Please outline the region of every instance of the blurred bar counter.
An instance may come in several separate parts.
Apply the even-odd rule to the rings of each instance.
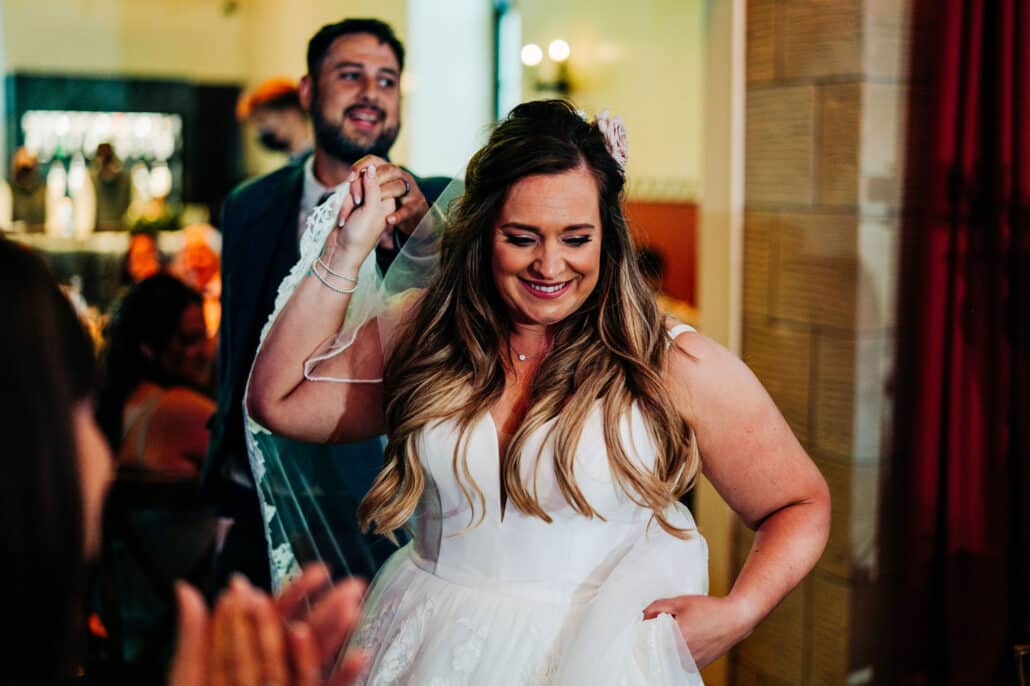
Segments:
[[[46,260],[58,281],[80,291],[87,302],[105,312],[127,282],[123,276],[125,259],[131,235],[128,231],[99,231],[82,238],[67,238],[43,233],[5,232],[0,235],[23,244],[38,252]],[[181,249],[185,238],[183,230],[157,232],[158,248],[162,255],[169,259]]]

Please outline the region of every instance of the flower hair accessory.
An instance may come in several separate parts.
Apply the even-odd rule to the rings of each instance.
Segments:
[[[602,134],[608,151],[619,166],[624,175],[628,159],[628,144],[626,128],[620,116],[610,117],[607,109],[596,116],[595,123]]]

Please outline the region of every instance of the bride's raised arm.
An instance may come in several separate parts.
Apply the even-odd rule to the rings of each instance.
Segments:
[[[328,346],[342,329],[362,265],[375,247],[390,208],[382,200],[374,165],[353,181],[340,215],[346,217],[345,226],[329,232],[324,257],[307,271],[273,323],[258,352],[247,389],[246,404],[250,417],[274,433],[306,442],[350,442],[384,433],[383,392],[381,380],[384,363],[378,320],[372,319],[356,330],[353,342],[340,352],[319,363],[316,378],[353,379],[352,383],[335,383],[315,380],[304,371],[309,360]]]

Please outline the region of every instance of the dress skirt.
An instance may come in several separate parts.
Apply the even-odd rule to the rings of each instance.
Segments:
[[[655,600],[679,595],[707,593],[707,545],[696,529],[688,540],[678,539],[651,525],[647,534],[627,549],[601,583],[564,589],[546,581],[519,582],[441,571],[438,565],[421,557],[411,543],[396,552],[376,577],[365,603],[364,620],[351,644],[366,650],[371,662],[361,683],[366,685],[405,684],[422,686],[507,685],[699,685],[703,681],[674,619],[666,614],[644,622],[641,611]],[[557,561],[560,565],[560,551],[551,551]]]

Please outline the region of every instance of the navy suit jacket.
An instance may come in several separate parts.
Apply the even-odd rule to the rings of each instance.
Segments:
[[[299,257],[298,220],[305,168],[301,161],[236,187],[224,203],[222,218],[222,314],[217,365],[217,409],[211,423],[211,438],[202,476],[205,489],[228,514],[239,517],[255,512],[256,490],[245,482],[251,473],[244,440],[243,395],[258,344],[260,332],[272,310],[278,286]],[[363,442],[330,446],[305,444],[304,454],[290,455],[311,468],[311,477],[327,497],[321,506],[329,517],[335,544],[341,546],[351,568],[349,572],[370,577],[394,547],[383,539],[359,533],[354,512],[382,465],[383,438]],[[439,177],[415,180],[429,203],[433,203],[451,179]]]

